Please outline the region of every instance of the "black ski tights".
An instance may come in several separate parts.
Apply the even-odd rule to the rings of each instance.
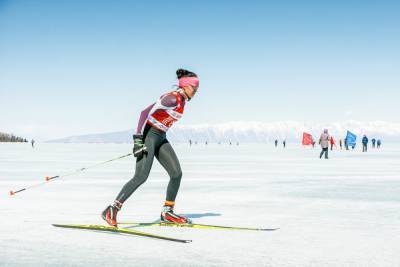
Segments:
[[[166,170],[170,177],[166,195],[166,201],[174,202],[179,189],[182,175],[182,173],[179,161],[171,145],[166,138],[166,133],[147,125],[145,131],[145,144],[147,152],[141,157],[137,158],[134,177],[126,183],[116,198],[119,202],[124,203],[140,185],[146,181],[148,177],[155,157]]]

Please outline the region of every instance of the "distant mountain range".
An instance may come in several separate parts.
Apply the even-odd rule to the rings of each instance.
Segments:
[[[214,143],[219,142],[253,142],[257,143],[264,142],[270,142],[276,139],[281,140],[285,139],[289,142],[300,142],[303,132],[307,132],[318,138],[323,129],[328,129],[330,134],[337,139],[343,138],[348,130],[360,137],[365,134],[370,138],[379,138],[385,141],[397,142],[400,138],[400,123],[379,121],[367,122],[355,121],[349,120],[349,121],[329,123],[318,123],[291,121],[273,122],[246,122],[240,121],[215,124],[179,125],[174,125],[167,134],[169,140],[176,142],[188,142],[189,139],[193,141]],[[126,130],[117,132],[93,134],[74,136],[58,139],[48,141],[48,142],[67,143],[131,143],[134,130]]]

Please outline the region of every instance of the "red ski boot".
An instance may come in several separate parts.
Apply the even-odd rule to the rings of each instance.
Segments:
[[[123,204],[118,201],[115,201],[113,205],[109,205],[102,213],[102,218],[111,226],[117,227],[117,214],[120,209],[121,209],[122,205]]]
[[[173,212],[173,207],[171,206],[164,206],[161,213],[161,221],[163,222],[179,224],[187,224],[191,223],[191,220],[183,216],[178,215]]]

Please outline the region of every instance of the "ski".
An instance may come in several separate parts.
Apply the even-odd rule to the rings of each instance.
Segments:
[[[274,231],[280,229],[278,228],[256,228],[246,227],[224,226],[217,225],[197,224],[193,223],[185,224],[180,224],[164,222],[141,223],[139,223],[141,222],[123,222],[118,224],[123,225],[131,225],[134,227],[143,227],[158,226],[179,227],[195,228],[204,229],[210,229],[231,230],[240,230],[259,231]]]
[[[140,236],[164,240],[171,241],[175,242],[188,243],[192,242],[192,240],[180,239],[163,236],[139,231],[131,229],[119,228],[110,226],[94,225],[89,225],[69,224],[52,224],[53,226],[58,227],[64,228],[81,229],[97,231],[110,232]]]

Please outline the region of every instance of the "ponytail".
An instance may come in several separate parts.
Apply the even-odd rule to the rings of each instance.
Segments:
[[[185,77],[197,77],[197,75],[193,72],[189,71],[185,69],[178,69],[176,72],[177,78],[179,79]]]

